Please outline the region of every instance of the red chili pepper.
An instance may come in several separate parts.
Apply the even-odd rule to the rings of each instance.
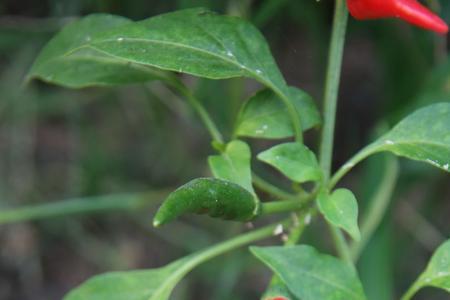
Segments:
[[[356,19],[360,20],[386,18],[390,18],[394,17],[402,19],[417,26],[443,34],[448,33],[448,25],[439,17],[425,7],[416,0],[347,0],[347,4],[351,15]]]

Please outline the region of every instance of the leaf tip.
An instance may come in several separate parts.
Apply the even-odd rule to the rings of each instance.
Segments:
[[[162,221],[155,217],[153,221],[153,226],[156,228],[160,227],[163,223]]]

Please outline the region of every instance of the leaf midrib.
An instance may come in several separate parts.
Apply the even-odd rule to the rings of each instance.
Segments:
[[[220,55],[214,52],[208,51],[204,49],[170,41],[166,41],[151,39],[134,38],[124,37],[117,37],[124,39],[119,43],[123,43],[127,41],[134,41],[146,43],[152,43],[157,44],[168,45],[191,50],[203,53],[220,59],[234,66],[247,72],[254,78],[262,83],[272,87],[274,86],[272,81],[269,79],[261,76],[257,73],[243,64],[240,63],[236,60],[232,60],[225,56]],[[74,48],[61,55],[62,56],[69,56],[73,53],[86,47],[90,47],[96,50],[109,55],[115,57],[119,59],[124,59],[119,56],[112,54],[97,47],[94,45],[110,42],[117,42],[117,38],[115,39],[106,39],[100,40],[96,42],[92,41],[90,42]],[[130,58],[125,59],[139,64],[149,65],[155,67],[161,67],[158,65],[154,64],[137,60]],[[178,71],[177,69],[173,68],[164,68],[172,71]]]

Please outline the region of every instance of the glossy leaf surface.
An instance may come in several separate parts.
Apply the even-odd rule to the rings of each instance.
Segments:
[[[242,19],[228,16],[221,16],[202,8],[182,10],[157,16],[125,26],[100,33],[92,38],[89,45],[94,48],[123,59],[168,70],[214,79],[220,79],[243,76],[252,78],[282,90],[287,89],[284,80],[272,56],[265,39],[255,27]]]
[[[240,114],[235,131],[235,135],[248,137],[274,139],[290,137],[294,135],[294,130],[290,121],[289,115],[284,104],[279,100],[277,95],[269,89],[265,89],[258,92],[246,102]],[[321,121],[319,113],[314,102],[310,96],[304,92],[296,88],[289,88],[292,101],[299,115],[303,130],[306,130],[319,125]]]
[[[313,247],[302,245],[300,246],[278,247],[251,247],[252,253],[274,271],[284,282],[292,293],[301,300],[361,300],[366,299],[362,286],[355,271],[345,263],[334,257],[318,253]]]
[[[124,21],[118,26],[100,26],[96,29],[95,24],[88,24],[67,32],[65,37],[72,33],[78,37],[49,45],[41,55],[32,71],[31,76],[44,78],[48,81],[62,83],[67,77],[57,80],[53,71],[58,68],[62,61],[52,61],[57,58],[70,58],[78,53],[93,52],[127,63],[131,63],[164,70],[187,73],[196,76],[214,79],[221,79],[237,77],[247,77],[252,78],[271,88],[279,94],[289,98],[289,90],[272,56],[269,48],[263,36],[254,26],[240,18],[228,16],[221,16],[202,8],[182,10],[161,15],[137,22]],[[108,16],[113,19],[118,17]]]
[[[252,193],[254,194],[254,190],[252,185],[251,170],[250,161],[251,163],[251,151],[249,146],[243,141],[236,140],[227,144],[225,151],[220,155],[211,156],[208,158],[208,162],[213,175],[217,178],[233,182],[242,186]]]
[[[360,239],[360,233],[357,221],[358,221],[358,203],[353,193],[347,189],[337,189],[330,195],[324,192],[320,194],[317,200],[318,206],[320,211],[324,216],[328,222],[343,229],[349,233],[353,239],[358,240]]]
[[[309,181],[319,181],[322,177],[322,172],[314,153],[302,144],[294,142],[290,143],[286,143],[277,145],[259,154],[258,159],[274,167],[290,179],[296,182],[302,183]]]
[[[164,77],[162,72],[115,57],[93,48],[88,45],[94,35],[99,32],[133,23],[131,20],[117,16],[102,14],[94,14],[73,22],[65,27],[44,48],[36,60],[28,76],[31,78],[35,77],[50,82],[69,87],[76,88],[97,85],[114,85],[143,82]]]
[[[212,217],[239,221],[248,221],[254,218],[259,212],[259,202],[255,196],[242,187],[231,182],[213,178],[198,178],[182,186],[172,193],[167,198],[159,209],[154,219],[154,225],[159,226],[165,224],[186,213],[207,214]]]
[[[389,132],[377,141],[369,146],[360,153],[359,157],[366,157],[373,153],[383,151],[389,151],[397,155],[411,159],[425,162],[448,172],[450,172],[450,103],[439,103],[420,109],[403,120]]]

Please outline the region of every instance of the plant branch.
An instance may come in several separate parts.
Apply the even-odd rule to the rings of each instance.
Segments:
[[[324,116],[324,122],[322,132],[319,158],[321,167],[324,173],[324,182],[327,186],[331,174],[333,153],[334,133],[336,117],[336,113],[342,64],[348,15],[346,4],[345,0],[335,0],[335,10],[329,51],[328,64],[325,83],[323,104]],[[338,252],[342,259],[348,262],[352,265],[351,255],[347,244],[341,231],[333,225],[329,224],[332,235]]]
[[[333,189],[336,184],[351,170],[360,162],[362,161],[371,155],[376,153],[380,151],[379,145],[375,144],[370,144],[361,150],[351,158],[342,166],[339,169],[333,176],[330,180],[328,186],[329,190]]]
[[[361,226],[361,240],[352,244],[351,251],[353,261],[357,261],[362,251],[370,240],[373,234],[384,216],[389,203],[391,199],[397,182],[399,170],[398,162],[395,157],[387,156],[386,159],[386,168],[382,176],[382,180],[375,194],[370,200],[370,205],[367,210],[367,216],[363,218],[363,222]]]
[[[287,192],[276,186],[268,182],[256,174],[252,172],[252,180],[254,185],[259,189],[278,198],[283,199],[297,199],[299,198],[295,195],[291,193]]]
[[[151,200],[164,198],[169,192],[154,192],[134,194],[112,195],[92,197],[81,198],[42,204],[28,206],[5,210],[0,211],[0,224],[4,224],[11,223],[43,219],[53,217],[58,217],[70,215],[99,213],[109,211],[129,211],[138,210],[148,204]]]
[[[290,200],[271,202],[266,202],[261,204],[261,216],[285,212],[289,212],[301,210],[305,205],[305,203],[297,199],[295,200]]]
[[[288,226],[291,222],[289,218],[282,222],[264,227],[260,229],[238,236],[229,240],[206,249],[207,250],[202,251],[192,259],[190,264],[195,266],[210,259],[227,252],[253,242],[276,235],[276,228],[280,225],[284,226]]]
[[[198,114],[202,122],[208,131],[214,141],[224,144],[224,140],[218,128],[202,104],[183,83],[177,79],[173,79],[175,80],[167,81],[166,83],[187,99],[189,103]]]
[[[333,23],[333,27],[329,52],[328,65],[325,84],[323,105],[324,115],[324,121],[320,149],[320,163],[325,175],[325,182],[327,182],[330,176],[333,150],[334,134],[336,111],[339,88],[341,70],[346,31],[348,16],[345,0],[335,0],[335,13]]]
[[[335,226],[331,225],[333,224],[328,224],[332,236],[338,253],[342,260],[343,260],[348,263],[348,264],[354,268],[354,266],[351,254],[350,249],[341,230]]]

